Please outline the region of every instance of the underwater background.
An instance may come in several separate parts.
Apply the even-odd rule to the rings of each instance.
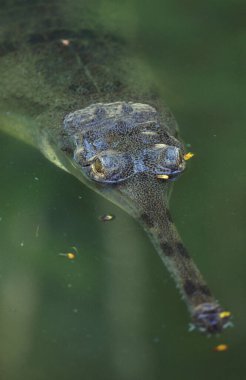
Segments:
[[[246,372],[245,348],[246,344],[246,257],[245,253],[246,181],[245,119],[246,5],[244,1],[235,0],[213,1],[178,0],[126,1],[100,0],[89,3],[97,9],[103,23],[114,32],[120,33],[129,40],[142,59],[151,66],[162,92],[163,97],[175,115],[188,150],[196,154],[188,164],[188,170],[174,185],[171,200],[171,212],[183,240],[214,293],[224,307],[232,312],[234,327],[225,331],[221,336],[208,338],[196,332],[189,332],[189,316],[177,290],[148,238],[137,223],[123,211],[84,186],[75,179],[46,160],[38,151],[6,135],[0,134],[0,378],[4,380],[35,380],[79,378],[87,380],[127,380],[194,379],[243,379]],[[83,1],[70,0],[68,7],[73,14],[83,9]],[[213,348],[222,343],[229,345],[227,352],[216,352]],[[100,215],[111,214],[116,217],[110,222],[101,222]],[[67,252],[75,252],[75,260],[69,260]]]

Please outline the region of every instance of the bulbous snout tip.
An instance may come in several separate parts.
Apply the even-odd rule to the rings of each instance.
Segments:
[[[193,315],[193,319],[194,327],[200,331],[207,334],[216,334],[221,333],[223,329],[232,326],[231,319],[231,313],[222,309],[218,304],[209,303],[205,303],[198,306],[195,311]]]

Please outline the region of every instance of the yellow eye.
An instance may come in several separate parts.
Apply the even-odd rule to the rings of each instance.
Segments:
[[[220,312],[219,316],[221,319],[228,318],[231,316],[231,312],[227,311],[224,311]]]
[[[186,153],[184,156],[184,160],[186,161],[193,157],[194,155],[194,153],[190,152]]]
[[[228,350],[228,345],[226,344],[220,344],[216,346],[213,348],[213,351],[219,352],[223,352]]]
[[[100,159],[96,158],[91,167],[93,172],[96,174],[104,175],[104,169]]]

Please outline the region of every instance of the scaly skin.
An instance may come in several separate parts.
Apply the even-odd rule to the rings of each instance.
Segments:
[[[0,34],[0,66],[1,84],[0,97],[1,103],[0,126],[2,130],[35,146],[50,160],[79,179],[88,186],[120,206],[140,222],[148,234],[161,258],[172,275],[189,309],[195,327],[206,333],[217,333],[229,324],[229,313],[225,312],[214,298],[196,266],[183,245],[171,218],[168,208],[168,196],[171,184],[185,168],[183,144],[177,139],[177,124],[171,113],[163,103],[153,85],[146,78],[146,71],[142,63],[131,57],[124,42],[120,39],[107,33],[104,29],[96,25],[95,19],[85,12],[82,19],[73,24],[73,16],[66,15],[66,2],[50,1],[43,4],[37,0],[28,5],[23,5],[17,0],[11,2],[7,0],[2,10],[2,18],[5,22]],[[69,3],[71,7],[78,5],[75,1]],[[167,175],[166,179],[162,179],[159,175]]]

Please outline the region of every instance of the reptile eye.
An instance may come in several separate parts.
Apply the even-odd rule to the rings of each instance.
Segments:
[[[90,167],[90,172],[89,174],[93,180],[100,182],[110,183],[114,183],[119,182],[124,180],[133,174],[134,170],[133,165],[131,158],[128,154],[124,154],[112,151],[112,150],[101,152],[99,156],[95,157]]]
[[[100,159],[98,158],[96,158],[91,167],[94,174],[104,175],[104,168]]]

